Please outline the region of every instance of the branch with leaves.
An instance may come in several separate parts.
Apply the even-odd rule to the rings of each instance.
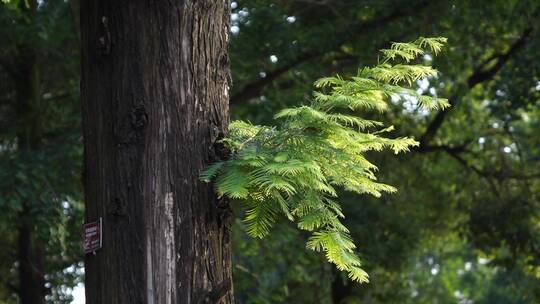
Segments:
[[[518,39],[512,44],[507,52],[493,56],[474,70],[472,74],[467,78],[466,87],[469,91],[477,85],[487,81],[490,81],[509,60],[522,49],[526,46],[529,41],[532,32],[532,28],[526,28]],[[430,122],[420,140],[422,146],[429,145],[442,125],[448,115],[449,111],[440,111],[435,116],[431,122]],[[459,95],[456,94],[449,98],[450,105],[455,106],[459,100]]]
[[[243,86],[238,92],[231,96],[230,101],[231,106],[259,96],[265,87],[279,78],[292,69],[309,61],[319,58],[328,53],[339,50],[341,46],[370,32],[375,32],[380,28],[387,25],[392,22],[419,14],[419,13],[428,9],[435,1],[420,0],[413,3],[405,3],[394,8],[392,12],[380,12],[381,16],[375,19],[353,25],[343,30],[328,38],[336,40],[325,47],[318,47],[314,49],[310,49],[301,53],[293,60],[267,73],[266,77],[257,79]]]
[[[408,151],[411,146],[417,146],[418,142],[409,137],[389,138],[385,136],[393,127],[384,127],[381,122],[362,118],[356,114],[364,110],[385,112],[391,100],[414,96],[422,107],[441,110],[449,105],[446,99],[422,95],[409,87],[419,79],[436,76],[437,71],[429,66],[408,63],[427,52],[437,54],[445,42],[446,38],[420,38],[411,43],[394,43],[390,49],[382,50],[382,60],[377,66],[361,68],[355,77],[347,79],[338,76],[320,79],[315,83],[319,90],[315,91],[310,105],[284,109],[275,115],[276,126],[259,126],[241,121],[231,122],[230,134],[221,141],[232,153],[230,159],[212,164],[200,177],[206,182],[214,181],[218,195],[242,200],[246,208],[245,219],[248,234],[254,237],[263,238],[268,234],[277,217],[282,216],[297,223],[298,229],[313,232],[306,245],[310,249],[325,253],[328,261],[336,265],[339,270],[346,271],[351,279],[360,282],[368,282],[368,274],[363,270],[348,229],[340,221],[345,217],[338,199],[338,189],[379,197],[384,192],[395,192],[394,187],[377,181],[376,175],[377,167],[366,159],[365,152],[389,149],[396,153]]]

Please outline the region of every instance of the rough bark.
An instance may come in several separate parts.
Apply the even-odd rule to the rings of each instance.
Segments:
[[[103,248],[85,259],[87,303],[233,303],[229,221],[230,213],[226,204],[217,198],[211,186],[199,181],[199,173],[211,162],[221,157],[215,141],[226,132],[228,121],[228,22],[228,0],[196,0],[154,2],[138,0],[122,1],[87,0],[81,2],[82,81],[83,130],[85,155],[84,178],[87,222],[103,217]]]

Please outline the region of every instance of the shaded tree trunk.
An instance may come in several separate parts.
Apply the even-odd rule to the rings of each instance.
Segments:
[[[22,205],[22,210],[19,214],[18,223],[18,241],[19,281],[18,294],[21,304],[34,304],[45,303],[45,293],[46,295],[44,272],[44,243],[34,234],[36,209],[38,201],[24,201]],[[41,121],[40,112],[43,110],[40,103],[39,84],[39,75],[35,62],[30,58],[25,65],[17,67],[21,73],[16,79],[16,92],[18,127],[18,136],[17,136],[19,152],[26,159],[41,147]]]
[[[346,298],[350,296],[353,286],[349,280],[344,280],[341,273],[335,269],[332,270],[334,278],[331,283],[331,288],[332,304],[342,304]]]
[[[17,66],[19,74],[14,77],[16,89],[16,99],[17,105],[16,110],[18,122],[18,133],[17,138],[19,151],[25,160],[41,147],[42,121],[41,113],[44,109],[41,103],[40,92],[40,77],[33,52],[27,49],[20,52],[23,54],[19,60],[21,64]],[[34,304],[45,303],[44,253],[42,241],[34,234],[36,208],[38,201],[24,201],[22,205],[22,210],[19,214],[18,223],[18,243],[19,281],[18,294],[21,304]]]
[[[23,160],[30,160],[31,155],[40,150],[42,146],[43,120],[43,114],[45,107],[41,98],[41,75],[38,67],[36,53],[33,45],[23,44],[17,46],[18,52],[14,59],[12,71],[10,75],[15,85],[15,109],[17,120],[17,140],[18,152],[23,156]],[[36,304],[45,303],[46,290],[45,285],[44,269],[45,265],[44,244],[35,234],[35,214],[39,213],[38,209],[37,195],[30,200],[22,202],[22,208],[18,220],[18,240],[17,257],[19,264],[18,270],[19,274],[19,285],[17,289],[19,299],[21,304]],[[31,2],[29,6],[21,4],[21,9],[27,18],[26,22],[31,23],[34,17],[37,3]]]
[[[45,279],[43,273],[43,266],[44,252],[41,251],[39,246],[33,238],[32,231],[32,225],[28,222],[29,218],[27,211],[23,211],[20,217],[18,233],[19,248],[18,249],[19,273],[19,286],[17,290],[19,298],[21,304],[36,304],[45,303]]]
[[[199,173],[211,162],[223,156],[215,142],[226,132],[228,121],[228,22],[228,0],[196,0],[152,2],[137,0],[126,1],[86,0],[81,2],[82,76],[81,82],[85,157],[84,172],[86,222],[103,218],[103,248],[85,258],[87,303],[233,303],[231,256],[229,229],[230,212],[225,201],[218,200],[211,185],[199,182]]]

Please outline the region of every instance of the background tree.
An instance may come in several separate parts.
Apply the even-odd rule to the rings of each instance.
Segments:
[[[80,276],[78,272],[81,256],[78,242],[82,211],[79,182],[81,151],[79,138],[78,83],[78,52],[70,10],[64,1],[51,1],[39,4],[33,1],[15,1],[0,5],[0,166],[0,247],[0,301],[9,303],[18,298],[20,303],[44,303],[46,299],[58,303],[69,302],[68,288],[76,283]]]

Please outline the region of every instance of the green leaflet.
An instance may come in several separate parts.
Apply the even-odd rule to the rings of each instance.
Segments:
[[[354,251],[356,247],[349,234],[349,230],[339,220],[344,217],[339,202],[331,199],[339,197],[335,187],[360,194],[369,194],[378,197],[384,192],[395,192],[396,188],[376,181],[377,167],[368,161],[363,154],[367,151],[391,150],[395,153],[405,152],[419,143],[410,137],[388,138],[383,136],[393,130],[393,126],[384,128],[382,123],[358,117],[358,110],[370,110],[383,111],[387,109],[392,98],[406,96],[416,98],[420,106],[429,109],[442,109],[448,107],[448,100],[419,94],[414,90],[399,85],[404,84],[409,86],[418,79],[436,76],[438,71],[428,66],[407,64],[427,52],[439,53],[446,38],[421,38],[409,43],[394,43],[391,48],[382,51],[384,58],[378,66],[361,68],[357,76],[347,80],[339,76],[322,78],[314,84],[322,90],[314,92],[311,105],[284,109],[275,115],[276,125],[272,127],[253,125],[247,122],[237,121],[231,123],[229,136],[221,141],[232,153],[230,159],[213,164],[200,175],[203,181],[214,180],[217,193],[221,196],[243,200],[246,208],[245,221],[248,235],[261,238],[267,235],[279,215],[297,223],[299,229],[313,231],[306,248],[325,253],[327,260],[348,273],[351,279],[358,282],[368,282],[368,274],[362,269],[360,260]],[[406,62],[394,64],[389,63],[397,58]]]

